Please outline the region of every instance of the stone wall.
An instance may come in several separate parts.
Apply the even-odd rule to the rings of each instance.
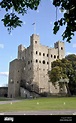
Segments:
[[[8,95],[8,87],[0,87],[0,97],[7,97]]]
[[[64,42],[59,41],[55,43],[54,44],[54,48],[50,48],[46,46],[40,44],[40,39],[39,35],[33,34],[34,35],[30,36],[30,46],[26,48],[24,46],[20,45],[18,47],[18,58],[14,60],[10,63],[9,73],[9,77],[8,92],[8,96],[11,97],[15,97],[20,96],[20,81],[23,80],[31,86],[32,86],[32,90],[35,84],[38,89],[38,93],[44,93],[42,92],[52,93],[50,92],[54,93],[58,93],[59,91],[58,92],[58,87],[56,88],[53,87],[52,82],[50,85],[49,82],[48,71],[51,70],[51,62],[55,61],[56,59],[60,59],[64,58],[65,54]]]
[[[21,82],[23,70],[25,63],[23,60],[19,59],[16,59],[14,60],[11,62],[10,61],[9,75],[8,89],[8,97],[13,97],[11,98],[18,97],[19,96],[20,84],[20,80]]]

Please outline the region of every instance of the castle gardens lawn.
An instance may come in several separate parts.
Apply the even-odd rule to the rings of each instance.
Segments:
[[[58,98],[54,97],[47,98],[49,97],[45,98],[41,98],[33,99],[25,99],[21,100],[18,102],[12,102],[12,100],[7,104],[0,104],[0,112],[3,112],[8,111],[6,112],[11,111],[24,111],[31,110],[32,111],[37,110],[35,111],[40,110],[75,110],[76,108],[76,97],[64,97],[60,98],[62,97],[56,97]]]

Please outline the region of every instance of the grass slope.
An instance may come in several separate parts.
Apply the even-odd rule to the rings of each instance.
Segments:
[[[0,104],[0,112],[11,111],[18,111],[33,110],[70,110],[74,109],[72,110],[76,109],[76,97],[61,97],[63,98],[60,97],[58,98],[44,98],[30,99],[21,100],[20,102],[15,102],[11,104],[12,103],[7,104]],[[10,101],[12,102],[12,100]]]

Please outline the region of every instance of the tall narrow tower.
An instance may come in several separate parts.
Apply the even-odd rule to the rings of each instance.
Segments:
[[[59,41],[55,43],[54,42],[54,47],[57,48],[58,48],[58,55],[59,59],[61,59],[65,57],[65,51],[64,42]]]

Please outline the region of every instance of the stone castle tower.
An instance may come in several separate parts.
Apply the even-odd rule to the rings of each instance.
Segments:
[[[41,45],[40,43],[40,39],[39,35],[33,34],[34,35],[30,36],[30,46],[26,48],[24,46],[20,45],[18,47],[18,58],[10,62],[9,73],[8,91],[8,97],[17,97],[21,96],[21,93],[20,88],[23,87],[24,89],[24,86],[27,90],[34,91],[40,94],[45,92],[48,93],[58,93],[59,91],[59,87],[56,88],[52,85],[53,84],[49,82],[48,71],[51,70],[51,62],[52,62],[57,59],[61,59],[65,57],[65,51],[64,42],[59,41],[55,43],[54,44],[54,48],[50,48],[46,46]],[[25,92],[28,93],[28,92],[29,91]]]

